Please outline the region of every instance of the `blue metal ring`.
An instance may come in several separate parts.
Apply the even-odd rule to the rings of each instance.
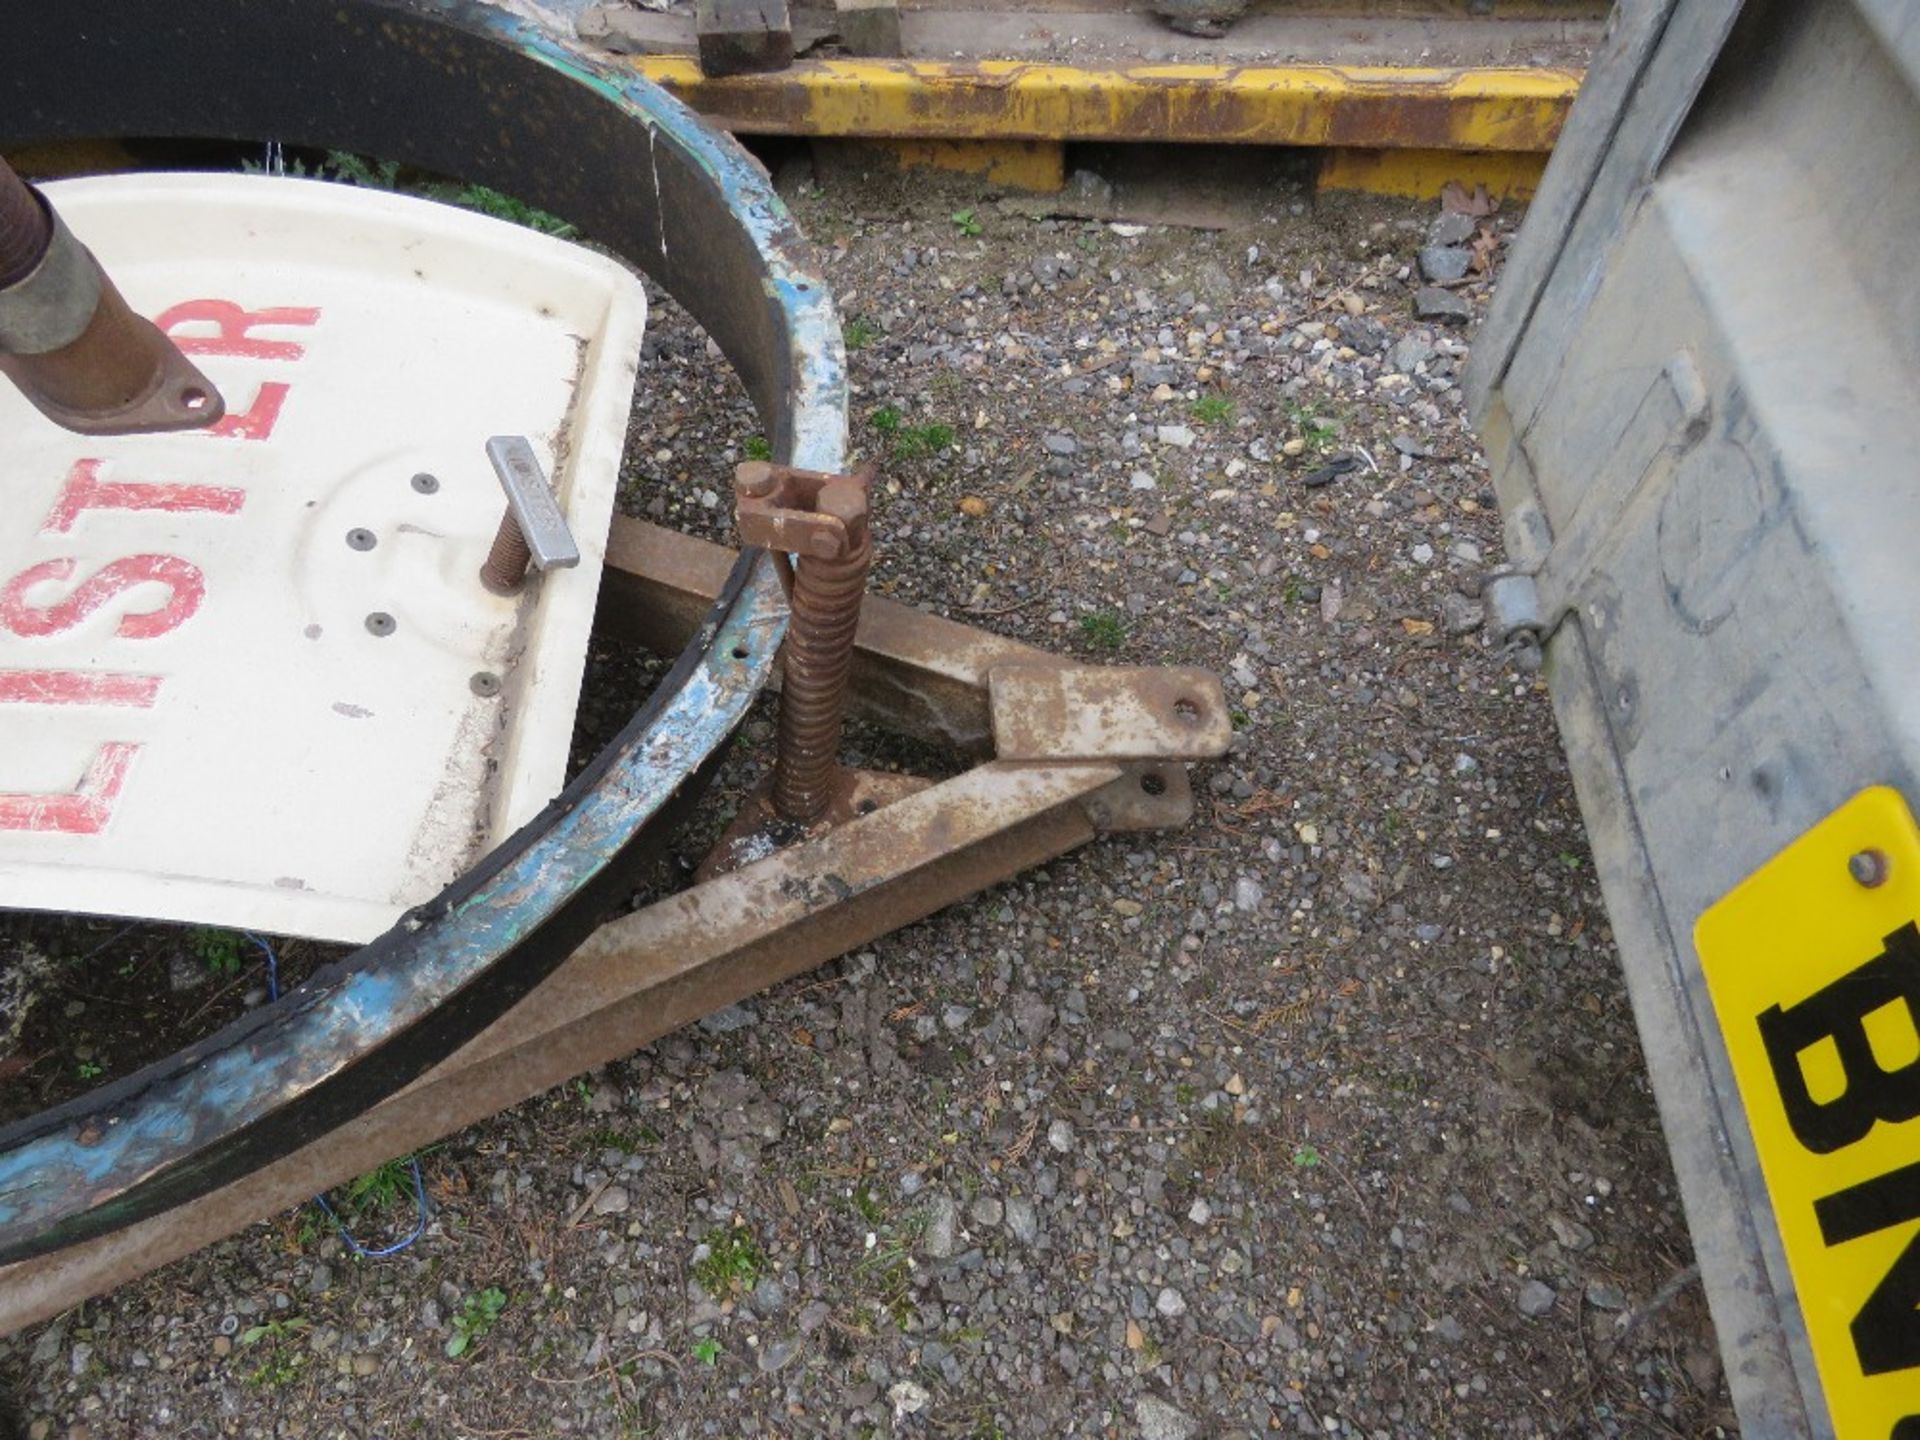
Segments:
[[[523,19],[465,0],[169,0],[115,0],[89,13],[110,44],[79,44],[56,6],[12,6],[9,47],[37,59],[0,77],[0,139],[9,142],[87,135],[272,137],[379,154],[495,185],[566,217],[646,270],[707,327],[749,387],[781,459],[812,470],[844,470],[847,440],[845,358],[832,299],[786,209],[751,156],[648,81],[597,61]],[[669,816],[671,803],[704,780],[769,674],[787,622],[786,599],[766,555],[744,553],[704,630],[631,724],[555,802],[465,877],[356,954],[313,975],[279,1003],[133,1075],[0,1132],[0,1264],[55,1250],[189,1201],[330,1131],[426,1071],[536,986],[595,926],[630,877],[621,859]],[[220,76],[205,85],[177,85],[178,75]]]

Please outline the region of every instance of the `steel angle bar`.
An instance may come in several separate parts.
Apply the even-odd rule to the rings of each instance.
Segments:
[[[164,7],[110,0],[79,22],[61,7],[7,0],[0,7],[10,52],[33,60],[0,68],[0,144],[96,135],[268,138],[368,152],[491,185],[561,215],[643,268],[704,324],[743,379],[782,462],[822,470],[843,469],[846,434],[844,359],[831,300],[794,225],[755,161],[631,71],[606,70],[528,21],[464,0],[179,0]],[[787,620],[786,599],[764,553],[747,551],[730,568],[680,659],[642,712],[554,803],[473,871],[368,947],[315,975],[277,1003],[142,1071],[0,1132],[0,1261],[49,1255],[143,1221],[163,1227],[219,1213],[226,1228],[265,1212],[182,1206],[301,1151],[418,1078],[533,990],[580,943],[630,882],[636,853],[704,782],[772,666]],[[17,1264],[0,1271],[1,1328],[25,1321],[27,1276]]]
[[[1067,666],[1069,662],[1046,651],[870,594],[861,612],[847,698],[849,714],[923,741],[981,758],[995,751],[988,675],[995,666]],[[730,570],[734,553],[718,544],[630,518],[615,517],[607,548],[598,624],[659,654],[676,654],[696,628]]]
[[[601,928],[524,1001],[429,1072],[347,1125],[316,1134],[299,1148],[229,1181],[197,1203],[143,1218],[124,1228],[0,1268],[0,1334],[20,1328],[212,1242],[255,1220],[615,1058],[665,1033],[1091,840],[1108,816],[1129,827],[1182,823],[1191,807],[1182,785],[1141,785],[1159,774],[1118,763],[987,764],[744,869],[709,881]],[[1115,805],[1116,790],[1134,797]]]

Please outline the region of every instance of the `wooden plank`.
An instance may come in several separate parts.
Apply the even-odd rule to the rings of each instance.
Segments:
[[[841,44],[852,55],[865,57],[896,58],[903,55],[900,16],[897,0],[835,0]]]
[[[792,29],[787,0],[697,0],[696,23],[700,69],[709,77],[772,72],[788,68],[794,59]]]

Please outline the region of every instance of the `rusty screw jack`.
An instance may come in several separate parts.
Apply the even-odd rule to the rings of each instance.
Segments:
[[[796,470],[763,462],[749,462],[737,468],[735,489],[742,542],[796,555],[772,791],[775,814],[795,824],[812,824],[826,815],[840,776],[837,758],[844,716],[846,686],[872,553],[868,516],[869,470],[852,476]]]
[[[512,595],[520,589],[531,558],[530,546],[511,511],[503,515],[490,550],[480,572],[480,578],[486,589],[497,595]]]

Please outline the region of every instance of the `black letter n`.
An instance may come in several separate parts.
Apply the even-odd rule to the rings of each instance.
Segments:
[[[1795,1135],[1808,1149],[1825,1155],[1861,1140],[1878,1121],[1898,1123],[1920,1116],[1920,1057],[1893,1071],[1883,1070],[1875,1056],[1863,1021],[1888,1003],[1904,1002],[1911,1025],[1920,1033],[1920,930],[1910,922],[1886,938],[1884,952],[1791,1008],[1771,1007],[1757,1018],[1782,1102]],[[1828,1101],[1817,1101],[1809,1094],[1800,1054],[1823,1040],[1831,1040],[1837,1049],[1845,1081],[1843,1092]]]

